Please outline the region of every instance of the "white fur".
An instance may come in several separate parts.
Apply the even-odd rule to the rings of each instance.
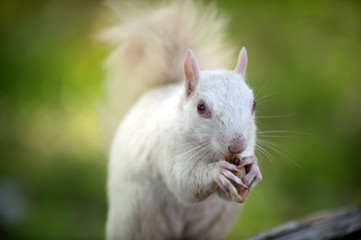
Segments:
[[[101,116],[105,133],[112,138],[121,117],[141,94],[151,88],[173,82],[179,82],[184,77],[183,70],[185,55],[189,48],[196,54],[200,69],[222,69],[231,67],[235,63],[232,61],[233,47],[228,44],[225,32],[225,18],[221,16],[213,5],[207,6],[188,0],[174,0],[169,3],[154,7],[149,7],[146,1],[129,1],[128,6],[124,0],[119,6],[119,1],[107,1],[115,13],[115,25],[99,35],[100,39],[107,43],[114,49],[105,63],[106,73],[106,88],[107,106],[101,106]]]
[[[227,233],[233,224],[242,205],[220,197],[224,197],[216,182],[221,168],[219,160],[226,154],[230,141],[241,134],[246,139],[247,147],[242,156],[254,155],[255,134],[256,128],[252,112],[253,94],[240,74],[226,70],[212,71],[202,71],[191,95],[187,96],[183,74],[177,74],[184,64],[178,61],[185,58],[189,43],[181,43],[183,39],[176,39],[176,41],[181,47],[162,60],[163,55],[154,50],[147,60],[141,59],[138,66],[141,72],[143,67],[146,72],[136,76],[131,73],[125,73],[129,76],[142,77],[147,80],[145,73],[151,73],[152,67],[155,73],[149,75],[151,81],[160,83],[169,81],[178,83],[156,88],[147,92],[133,107],[120,125],[113,141],[110,157],[108,183],[109,210],[106,229],[107,239],[219,239]],[[193,2],[188,1],[183,5],[174,4],[170,7],[156,12],[157,19],[164,15],[168,19],[181,22],[187,20],[187,16],[194,14],[193,19],[197,19],[201,12]],[[141,30],[151,33],[147,47],[140,43],[140,47],[151,50],[153,45],[161,48],[160,43],[169,44],[168,40],[141,27]],[[196,45],[210,54],[215,49],[222,49],[218,42],[200,38]],[[196,111],[199,100],[205,101],[211,113],[211,118],[204,118]],[[175,31],[168,28],[168,22],[161,21],[147,22],[143,19],[138,22],[151,25],[158,23],[159,31]],[[199,63],[200,67],[210,65],[216,55],[211,59],[201,54]],[[179,24],[177,32],[189,31],[187,36],[197,38],[197,31],[181,28],[183,24]],[[208,30],[210,22],[201,22]],[[169,56],[174,56],[175,62],[169,62]],[[117,57],[112,57],[113,64],[117,61]],[[120,59],[125,55],[115,53]],[[174,76],[170,79],[171,71],[175,71]],[[219,23],[213,17],[211,23]],[[139,41],[146,41],[143,36]],[[208,46],[201,46],[202,41]],[[169,69],[163,70],[170,63]],[[181,64],[173,67],[174,63]],[[128,48],[121,50],[127,52]],[[150,61],[154,59],[154,64]]]

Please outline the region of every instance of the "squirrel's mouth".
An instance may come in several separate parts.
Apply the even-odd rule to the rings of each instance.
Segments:
[[[214,148],[213,151],[212,149],[209,153],[209,155],[208,159],[212,162],[216,162],[221,160],[225,160],[226,153],[225,155],[223,152],[215,150]]]
[[[226,153],[222,151],[217,151],[215,154],[215,159],[216,157],[217,161],[224,160],[226,160],[227,157],[231,155],[228,153]]]

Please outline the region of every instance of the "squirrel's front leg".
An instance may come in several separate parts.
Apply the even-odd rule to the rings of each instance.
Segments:
[[[240,197],[238,191],[232,182],[236,183],[237,185],[241,185],[244,189],[248,189],[248,186],[242,182],[242,181],[239,177],[234,174],[234,172],[240,172],[236,165],[230,163],[224,160],[219,161],[220,171],[217,178],[216,177],[216,181],[219,187],[223,192],[222,196],[223,195],[226,194],[227,198],[231,199],[231,195],[235,195],[238,199],[242,199],[241,195]]]
[[[262,176],[260,170],[258,166],[256,157],[252,155],[251,156],[243,157],[242,160],[240,167],[244,166],[247,169],[245,177],[243,179],[244,184],[247,186],[249,191],[248,192],[247,196],[251,193],[256,184],[262,180]]]
[[[232,192],[234,194],[239,197],[238,194],[237,189],[232,185],[231,181],[232,181],[244,187],[244,188],[248,188],[246,184],[244,184],[240,178],[236,176],[233,172],[240,172],[240,170],[234,165],[228,162],[222,159],[217,162],[210,163],[202,170],[206,174],[211,173],[213,174],[209,175],[210,179],[209,180],[213,182],[209,188],[205,185],[203,189],[201,188],[198,190],[195,197],[198,202],[206,198],[217,189],[217,186],[221,188],[224,192],[228,193]],[[202,173],[197,173],[200,175]]]
[[[167,183],[170,189],[174,194],[180,202],[186,203],[197,202],[201,201],[205,199],[214,192],[215,192],[218,187],[216,180],[219,173],[220,169],[217,163],[211,163],[209,164],[202,161],[194,161],[194,159],[185,160],[183,161],[175,162],[170,166],[172,174],[165,174]]]
[[[243,202],[247,198],[254,188],[258,182],[262,180],[262,176],[258,166],[256,157],[252,155],[242,158],[242,162],[240,165],[236,166],[230,163],[226,162],[221,162],[222,167],[226,169],[221,169],[221,173],[217,182],[219,186],[222,191],[217,192],[227,199],[234,199],[234,195],[238,199],[243,199]],[[238,168],[239,169],[244,168],[242,167],[246,168],[246,173],[242,179],[240,179],[233,173],[239,172]],[[244,191],[242,190],[248,189],[247,194],[242,196],[239,195],[239,190]]]
[[[195,161],[175,162],[170,166],[172,174],[169,174],[169,171],[165,173],[167,184],[180,202],[197,202],[205,199],[220,187],[225,193],[231,192],[238,196],[237,189],[230,183],[232,181],[247,188],[247,187],[232,171],[236,172],[240,170],[235,165],[231,164],[223,159],[216,162],[208,163],[201,161],[193,162]]]

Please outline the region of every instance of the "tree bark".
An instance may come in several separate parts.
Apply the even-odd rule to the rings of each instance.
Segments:
[[[349,208],[336,211],[325,212],[300,220],[292,221],[283,225],[270,230],[248,239],[249,240],[269,240],[273,239],[282,240],[306,240],[310,239],[319,240],[330,240],[343,239],[341,240],[361,239],[361,206],[356,206],[358,207]]]

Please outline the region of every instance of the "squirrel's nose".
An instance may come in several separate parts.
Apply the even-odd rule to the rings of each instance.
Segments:
[[[241,136],[242,137],[240,137],[233,139],[228,147],[229,152],[232,154],[238,154],[242,152],[246,149],[246,142],[245,138]]]

